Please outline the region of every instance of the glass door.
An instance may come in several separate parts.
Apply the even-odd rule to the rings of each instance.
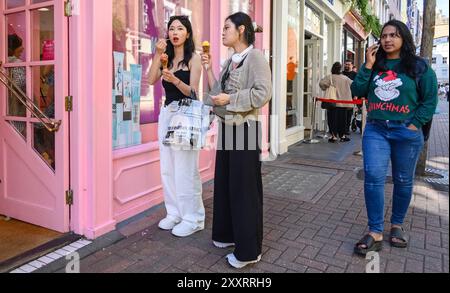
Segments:
[[[69,231],[68,208],[65,204],[65,192],[68,188],[68,146],[69,130],[67,126],[68,116],[64,107],[67,94],[67,33],[67,20],[64,15],[64,1],[22,0],[1,0],[1,52],[4,73],[9,77],[10,85],[15,85],[18,90],[14,92],[10,87],[0,84],[0,181],[0,213],[20,220],[62,232]],[[39,112],[56,121],[62,121],[58,131],[49,131],[38,117]],[[33,101],[36,110],[26,107],[20,102],[18,92]]]
[[[316,39],[312,38],[305,40],[304,69],[304,91],[303,108],[304,124],[306,129],[311,129],[311,123],[313,107],[313,97],[317,97],[318,91],[318,85],[320,81],[319,48],[320,42]]]

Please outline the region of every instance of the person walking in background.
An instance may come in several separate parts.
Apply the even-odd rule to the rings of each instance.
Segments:
[[[357,73],[353,70],[355,67],[352,60],[349,59],[345,61],[344,66],[344,71],[341,73],[351,79],[353,81],[356,77]]]
[[[341,104],[337,103],[335,107],[327,111],[329,129],[332,136],[329,140],[330,143],[335,143],[339,141],[346,142],[350,141],[350,139],[347,135],[347,129],[349,129],[350,125],[347,118],[348,109],[353,107],[353,104]],[[350,87],[353,81],[343,74],[342,73],[342,66],[340,62],[334,63],[331,71],[331,75],[327,76],[321,80],[319,85],[322,90],[326,91],[331,86],[335,86],[337,91],[337,101],[353,101]]]
[[[357,67],[353,65],[353,60],[349,59],[345,61],[343,74],[353,81],[356,77],[357,73],[354,69]],[[346,128],[346,135],[350,135],[350,127],[352,119],[354,115],[354,109],[353,107],[351,108],[347,108],[347,111],[346,116],[348,128]]]
[[[368,119],[363,138],[363,148],[365,179],[364,186],[365,197],[368,219],[369,233],[356,244],[354,249],[357,254],[364,255],[372,251],[379,251],[383,248],[385,182],[390,160],[392,164],[392,173],[394,184],[390,238],[390,242],[393,247],[406,248],[408,244],[403,227],[404,222],[412,197],[415,169],[424,144],[424,135],[420,128],[432,119],[437,106],[437,80],[436,75],[427,62],[416,56],[413,38],[407,26],[398,20],[392,20],[385,24],[382,30],[380,45],[376,44],[370,47],[367,52],[365,64],[359,72],[352,86],[353,93],[357,96],[368,97]]]

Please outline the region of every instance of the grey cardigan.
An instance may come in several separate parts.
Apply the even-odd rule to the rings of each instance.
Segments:
[[[261,51],[253,49],[249,53],[241,67],[231,71],[228,79],[225,84],[225,93],[230,94],[230,104],[223,107],[214,107],[215,114],[224,122],[228,125],[239,125],[249,120],[257,120],[260,113],[260,109],[266,105],[270,100],[272,96],[272,90],[271,71],[269,65]],[[214,105],[210,97],[222,93],[221,81],[231,62],[229,59],[226,63],[227,65],[221,73],[219,79],[215,84],[213,88],[205,98],[205,104],[210,105]]]

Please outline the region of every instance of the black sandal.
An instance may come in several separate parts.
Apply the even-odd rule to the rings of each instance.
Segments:
[[[375,238],[369,234],[365,236],[355,245],[354,250],[354,252],[359,255],[365,256],[368,253],[374,251],[374,252],[378,252],[382,250],[383,248],[383,241],[375,241]],[[364,245],[367,247],[362,247],[360,246]]]
[[[390,236],[390,242],[391,246],[398,248],[405,248],[408,246],[408,242],[406,238],[405,237],[405,233],[403,229],[403,228],[398,227],[394,227],[391,229]],[[393,240],[395,239],[399,240],[402,242],[395,241]]]
[[[331,138],[327,141],[330,143],[337,143],[338,141],[338,139],[336,138]]]

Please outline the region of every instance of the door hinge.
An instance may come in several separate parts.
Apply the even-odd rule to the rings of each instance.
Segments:
[[[73,205],[73,190],[70,189],[66,191],[66,204],[70,206]]]
[[[73,97],[71,96],[66,96],[65,99],[65,110],[68,112],[72,112],[73,110]]]
[[[65,1],[64,6],[64,13],[66,17],[71,17],[72,15],[72,5],[71,1]]]

